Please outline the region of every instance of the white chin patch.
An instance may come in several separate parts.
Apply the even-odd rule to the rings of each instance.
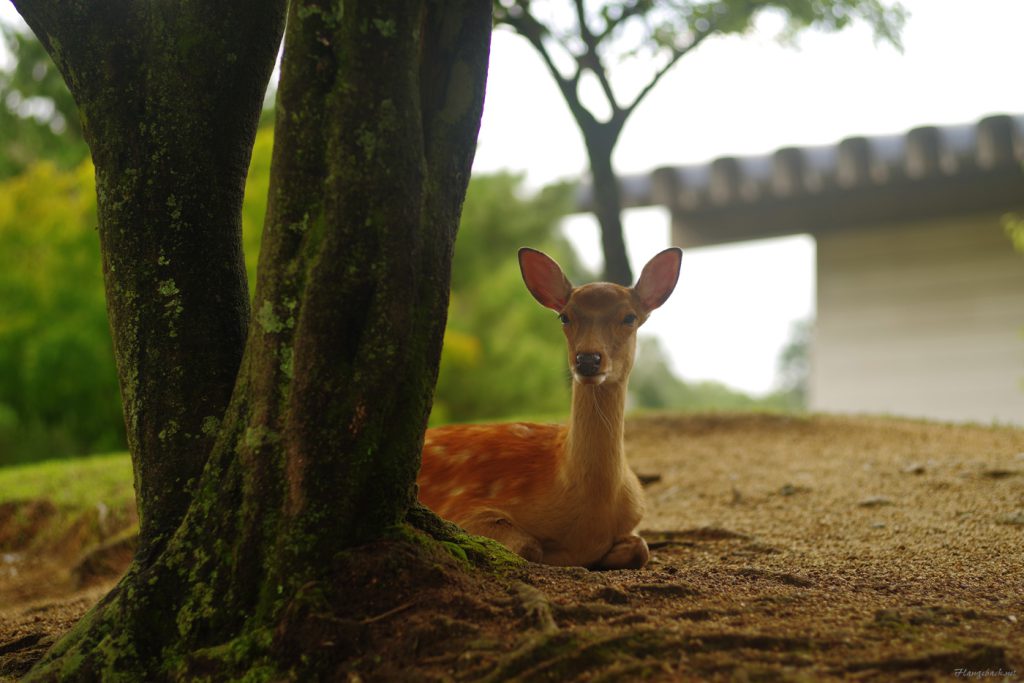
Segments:
[[[607,373],[601,373],[591,376],[584,376],[574,371],[573,374],[575,381],[583,385],[598,385],[603,383],[607,377]]]

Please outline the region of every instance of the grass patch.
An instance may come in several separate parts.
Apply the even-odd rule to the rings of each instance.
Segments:
[[[130,505],[134,500],[133,472],[129,455],[123,452],[71,459],[57,460],[0,468],[0,503],[15,501],[47,499],[60,508],[81,508],[92,506],[101,501],[111,508],[119,508]]]

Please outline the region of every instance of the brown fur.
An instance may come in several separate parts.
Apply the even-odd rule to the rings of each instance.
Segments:
[[[650,557],[646,543],[634,532],[644,512],[643,494],[638,479],[627,464],[622,439],[627,380],[635,358],[636,330],[668,296],[678,276],[679,251],[670,249],[651,260],[634,289],[601,282],[573,289],[555,263],[541,253],[522,249],[520,257],[526,284],[538,301],[562,314],[570,368],[574,367],[576,354],[601,354],[597,375],[574,374],[572,409],[568,426],[522,423],[448,426],[427,431],[419,482],[421,502],[472,533],[494,538],[529,560],[558,565],[573,565],[606,568],[641,568]]]

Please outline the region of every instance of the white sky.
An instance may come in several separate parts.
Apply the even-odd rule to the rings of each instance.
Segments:
[[[847,136],[899,133],[920,125],[969,123],[993,113],[1024,113],[1024,91],[1020,67],[1024,62],[1024,0],[904,0],[911,14],[903,33],[904,54],[886,45],[876,46],[868,28],[859,25],[837,34],[806,33],[796,49],[776,44],[772,22],[749,36],[710,39],[678,63],[634,114],[624,131],[613,160],[620,174],[647,172],[662,165],[704,162],[719,156],[767,153],[788,145],[832,144]],[[794,321],[814,313],[814,246],[811,237],[798,236],[741,245],[686,249],[680,283],[673,297],[644,328],[662,338],[678,373],[686,379],[713,379],[750,392],[763,393],[773,388],[777,358]],[[520,37],[500,29],[494,33],[487,98],[475,166],[477,173],[507,169],[526,172],[528,184],[536,188],[557,178],[580,178],[587,166],[581,137],[560,95],[532,48]],[[659,209],[627,211],[625,231],[635,269],[668,243],[668,215]],[[563,227],[587,264],[601,263],[595,221],[587,215],[570,218]]]

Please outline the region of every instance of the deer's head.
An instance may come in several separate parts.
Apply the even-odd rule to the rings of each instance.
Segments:
[[[626,382],[632,368],[636,344],[636,331],[647,319],[652,311],[665,303],[675,287],[680,271],[682,252],[679,248],[669,248],[654,256],[645,266],[635,286],[631,288],[609,283],[593,283],[574,288],[555,261],[541,252],[530,248],[521,248],[518,254],[523,278],[529,291],[542,305],[557,312],[567,340],[568,360],[575,382],[594,385],[606,382]]]

